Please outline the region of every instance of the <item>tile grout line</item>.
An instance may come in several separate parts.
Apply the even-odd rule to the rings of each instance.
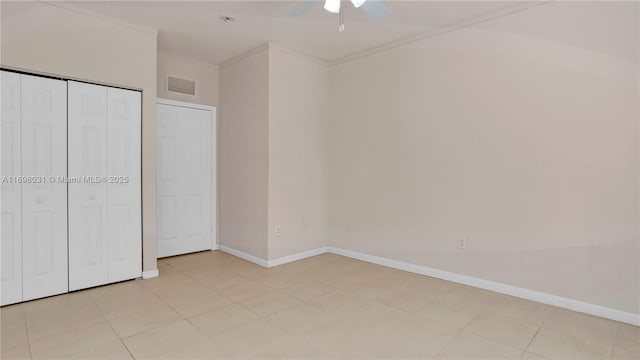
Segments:
[[[199,280],[195,278],[189,274],[169,264],[165,264],[172,268],[176,271],[189,278],[199,285],[217,293],[221,296],[228,300],[232,303],[240,305],[239,303],[227,296],[221,293],[221,291],[229,288],[234,285],[230,285],[226,287],[218,289],[214,289],[208,286]],[[233,274],[242,278],[246,281],[248,281],[259,285],[268,287],[273,290],[277,290],[270,286],[263,284],[260,282],[250,278],[234,270],[230,270]],[[249,298],[242,300],[248,300],[256,298],[263,295],[257,295],[257,296]]]
[[[174,321],[167,324],[164,324],[150,328],[144,331],[143,331],[127,336],[127,338],[145,333],[151,331],[167,326],[172,325],[186,319],[181,313],[167,302],[153,290],[151,290],[151,292],[155,297],[159,299],[161,303],[162,303],[171,309],[178,316],[180,320]]]
[[[529,348],[538,334],[542,328],[542,326],[539,326],[534,335],[530,340],[526,347],[525,346],[525,351],[529,352]]]
[[[304,305],[311,306],[315,308],[323,308],[313,303],[316,299],[336,293],[348,294],[356,297],[361,305],[363,301],[381,304],[391,309],[397,310],[405,314],[411,314],[411,312],[397,307],[404,307],[405,303],[399,298],[400,302],[395,302],[396,306],[389,305],[380,301],[379,297],[373,298],[357,295],[363,293],[367,295],[376,294],[374,290],[364,288],[359,288],[353,293],[349,287],[340,282],[341,287],[337,288],[330,286],[330,282],[322,281],[312,277],[297,283],[292,284],[283,288],[276,288],[263,282],[276,280],[276,285],[292,279],[286,278],[290,275],[287,271],[282,273],[283,278],[281,280],[276,276],[273,280],[270,276],[262,277],[262,273],[256,272],[244,272],[253,276],[249,278],[238,272],[246,267],[229,264],[223,264],[224,268],[220,268],[225,275],[228,270],[230,275],[235,276],[239,276],[243,281],[237,281],[233,284],[240,283],[245,287],[250,287],[254,284],[265,287],[269,292],[265,293],[245,299],[235,301],[221,294],[219,290],[213,289],[206,285],[207,277],[202,277],[203,280],[198,280],[192,277],[186,272],[170,264],[164,263],[168,270],[170,269],[180,276],[176,278],[170,278],[169,282],[161,281],[158,283],[152,282],[146,289],[149,293],[153,295],[152,299],[157,299],[159,303],[165,305],[178,315],[178,320],[146,330],[124,337],[118,335],[110,321],[106,319],[105,313],[97,302],[97,296],[93,296],[91,292],[86,293],[91,299],[93,304],[97,306],[104,321],[108,322],[112,330],[131,356],[135,358],[130,350],[122,340],[135,336],[156,330],[156,329],[173,325],[180,321],[186,321],[189,325],[197,330],[198,334],[204,335],[207,339],[212,340],[212,337],[208,336],[190,321],[190,319],[184,316],[167,302],[175,298],[174,292],[166,294],[167,300],[156,292],[165,289],[173,290],[182,283],[186,284],[188,292],[178,291],[176,294],[181,295],[185,295],[189,298],[196,296],[198,292],[190,291],[191,285],[196,285],[192,288],[205,288],[217,294],[223,298],[229,300],[229,304],[220,306],[216,305],[210,309],[200,314],[192,315],[191,317],[202,315],[219,311],[226,306],[233,304],[256,315],[258,318],[251,321],[267,321],[270,316],[286,311],[297,306]],[[519,350],[521,348],[507,344],[494,338],[488,337],[471,330],[471,326],[484,312],[495,313],[506,318],[518,321],[519,325],[527,325],[526,321],[519,322],[519,316],[504,314],[491,309],[492,301],[488,302],[483,301],[475,304],[469,302],[470,306],[464,306],[463,309],[475,309],[479,312],[475,314],[471,313],[470,320],[465,323],[456,330],[451,332],[455,335],[443,342],[445,344],[435,348],[433,352],[433,356],[443,353],[445,348],[449,347],[458,339],[465,330],[482,338],[487,339],[493,342]],[[242,303],[268,295],[270,293],[276,293],[296,299],[298,303],[291,305],[269,314],[263,316],[254,311],[242,304]],[[317,281],[322,284],[329,286],[332,290],[324,294],[314,296],[307,300],[301,299],[287,293],[283,289],[300,284],[304,284],[309,282]],[[538,317],[537,329],[521,353],[521,356],[528,352],[532,354],[539,355],[535,352],[528,350],[531,345],[539,334],[545,324],[552,325],[554,318],[551,311]],[[621,323],[613,321],[616,325],[613,339],[613,343],[609,344],[608,358],[614,355],[615,342],[623,328]],[[27,338],[29,349],[29,356],[33,358],[31,351],[31,343],[26,312],[22,311],[22,318],[25,324]],[[354,268],[352,275],[358,278],[369,278],[367,273]],[[283,328],[275,323],[270,324],[294,337],[296,333],[287,331],[290,327]],[[189,262],[181,263],[187,271],[192,272],[199,269],[190,267]],[[389,284],[373,282],[374,283],[365,282],[371,286],[389,286]],[[311,342],[310,344],[314,345],[327,352],[332,353],[324,347]],[[411,299],[419,299],[421,295],[412,292]],[[202,266],[203,270],[209,268],[205,263],[195,265]],[[311,270],[311,272],[322,271],[322,267]],[[220,333],[226,333],[233,330],[230,328]],[[210,283],[215,285],[218,281],[214,279]],[[258,304],[268,304],[262,299]],[[560,330],[559,334],[568,335]],[[327,279],[337,277],[330,275]],[[429,304],[425,304],[421,308],[425,308]],[[244,279],[251,283],[244,283]],[[235,327],[244,326],[246,323]],[[240,290],[248,290],[241,287]],[[533,329],[532,323],[528,323]],[[249,295],[252,292],[246,291]],[[212,259],[212,264],[216,261]],[[299,272],[294,269],[294,273]],[[232,284],[230,287],[237,286]],[[224,289],[230,288],[226,286]],[[206,301],[211,299],[203,299]],[[184,275],[184,278],[179,277]],[[331,265],[324,265],[330,267]],[[554,332],[554,330],[548,330]]]
[[[616,324],[616,330],[614,333],[613,341],[611,345],[611,348],[609,352],[609,357],[607,358],[611,359],[613,356],[614,349],[620,328],[620,324]]]
[[[124,342],[122,337],[117,333],[115,329],[111,323],[106,317],[100,306],[93,297],[90,293],[86,294],[90,297],[100,312],[103,318],[112,330],[115,335],[118,339],[118,340],[124,347],[131,356],[133,360],[135,357],[133,354]]]
[[[253,313],[256,313],[220,293],[218,290],[212,289],[202,283],[198,280],[194,278],[187,273],[175,267],[168,263],[164,264],[181,274],[193,280],[197,284],[213,291],[214,291],[224,298],[230,301],[230,305],[232,304],[240,306]],[[186,317],[179,313],[179,311],[173,307],[168,303],[160,296],[153,289],[152,291],[153,295],[157,297],[160,301],[166,305],[179,315],[181,319],[185,321],[192,327],[200,334],[210,341],[212,341],[212,339]],[[131,336],[137,335],[168,325],[163,325],[156,328],[151,329]],[[263,318],[258,314],[256,314],[261,320]],[[234,271],[233,273],[242,276]],[[203,314],[193,315],[196,316]]]
[[[498,344],[512,348],[516,350],[522,350],[521,356],[526,351],[526,347],[522,349],[495,339],[486,336],[469,329],[469,332],[474,335],[490,341],[494,342]],[[476,315],[462,328],[460,330],[451,340],[447,345],[443,346],[441,350],[445,348],[450,344],[463,332],[468,329],[471,324],[477,319],[479,318],[482,313],[488,311],[485,306],[485,308],[480,308],[480,312]],[[530,343],[533,338],[530,340]],[[537,335],[537,330],[536,333]]]
[[[490,310],[485,308],[465,327],[465,329],[470,326],[472,322],[476,320],[482,313],[488,313],[500,316],[507,319],[511,321],[517,322],[521,326],[525,326],[534,327],[521,320],[511,316]],[[514,348],[520,349],[512,345],[506,344],[498,340],[484,335],[472,330],[468,330],[474,334],[487,339],[498,342],[504,345],[510,346]],[[537,325],[536,330],[534,334],[523,349],[526,352],[528,348],[533,341],[535,337],[541,329],[541,325]]]
[[[154,327],[129,335],[122,337],[117,333],[111,324],[111,322],[105,318],[105,319],[110,325],[116,334],[117,337],[121,340],[145,333],[149,331],[154,330],[167,325],[174,324],[175,322],[168,324],[161,325]],[[153,289],[151,289],[150,293],[154,296],[162,303],[166,305],[181,318],[184,319],[181,314],[172,307],[167,303],[159,296],[157,295]],[[103,315],[104,318],[104,315],[98,305],[98,307]],[[127,348],[123,341],[123,343],[129,352],[128,346]]]
[[[31,346],[31,341],[29,333],[29,329],[26,312],[22,308],[22,313],[25,326],[25,330],[27,338],[27,342],[29,353],[30,360],[31,359],[33,359],[32,351]]]
[[[298,299],[294,296],[288,294],[275,287],[267,285],[253,278],[244,275],[234,270],[231,270],[232,273],[248,281],[267,287],[272,291],[279,293],[292,298],[299,302],[293,305],[292,305],[268,315],[261,315],[241,303],[242,302],[258,298],[267,294],[263,294],[245,299],[236,301],[221,294],[220,295],[230,300],[231,304],[238,306],[256,315],[259,318],[222,331],[221,334],[226,333],[254,321],[262,320],[271,323],[266,319],[270,316],[302,304],[313,305],[302,299]],[[178,271],[193,280],[198,284],[207,288],[210,288],[204,284],[183,271],[176,269]],[[211,337],[200,330],[197,326],[187,319],[186,319],[198,332],[206,337],[206,338],[211,339]],[[295,336],[295,334],[281,328],[282,331],[290,336]],[[293,286],[304,283],[304,279],[300,281],[288,286]],[[219,292],[217,289],[213,291]],[[334,288],[333,291],[338,290]],[[281,327],[277,326],[275,327],[279,328]]]
[[[462,328],[453,336],[437,351],[433,354],[433,356],[437,356],[442,353],[443,350],[455,341],[456,337],[457,339],[459,335],[460,336],[464,329],[465,328]]]
[[[132,359],[136,359],[136,358],[123,340],[122,338],[119,338],[120,343],[121,343],[130,355],[131,355]]]

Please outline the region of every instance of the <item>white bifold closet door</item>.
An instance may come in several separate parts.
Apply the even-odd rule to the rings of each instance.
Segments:
[[[22,176],[47,177],[47,183],[26,183],[22,185],[22,239],[23,267],[23,301],[68,292],[67,262],[67,186],[64,182],[52,181],[54,177],[63,176],[67,173],[67,98],[65,81],[22,75],[21,91],[22,95]]]
[[[68,85],[69,97],[69,178],[92,176],[91,180],[69,184],[69,290],[75,290],[135,278],[141,276],[141,142],[141,96],[140,92],[70,81]]]
[[[21,184],[3,181],[1,187],[1,272],[2,289],[1,294],[1,304],[4,305],[22,301],[22,223]],[[21,176],[21,105],[20,74],[4,72],[0,73],[2,106],[1,113],[1,170],[3,179],[10,177]]]
[[[67,253],[67,184],[53,180],[67,174],[67,94],[65,81],[6,72],[2,72],[2,180],[2,305],[68,292]],[[16,176],[23,176],[23,184],[16,183]]]

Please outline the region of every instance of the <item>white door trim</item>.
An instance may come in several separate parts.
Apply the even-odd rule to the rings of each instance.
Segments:
[[[174,106],[185,107],[195,109],[211,111],[214,116],[217,108],[216,107],[205,105],[185,102],[167,99],[161,98],[157,98],[157,104],[169,105]],[[215,122],[215,116],[211,119]]]
[[[218,144],[217,137],[217,120],[216,107],[212,106],[192,103],[161,98],[157,98],[156,105],[160,104],[208,111],[210,112],[212,124],[211,129],[211,134],[213,142],[212,167],[211,166],[212,172],[211,177],[212,183],[211,200],[212,222],[214,226],[214,230],[212,234],[212,239],[211,250],[218,250],[217,234],[218,230],[217,207],[217,148]],[[156,198],[159,196],[156,192]],[[157,223],[155,227],[159,227]]]

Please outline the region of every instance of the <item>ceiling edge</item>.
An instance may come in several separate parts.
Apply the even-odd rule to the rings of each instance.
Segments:
[[[38,0],[38,2],[54,7],[70,11],[75,13],[100,19],[109,23],[127,28],[156,36],[158,35],[159,30],[154,28],[140,25],[99,13],[76,6],[69,3],[50,0]]]
[[[212,68],[218,68],[219,65],[194,58],[186,56],[179,54],[177,54],[163,50],[158,50],[158,57],[162,56],[194,64],[194,65]]]
[[[268,49],[269,48],[269,44],[270,43],[266,42],[265,43],[258,46],[254,48],[234,56],[218,64],[219,67],[223,67],[255,54]]]
[[[323,59],[310,55],[297,51],[274,42],[269,42],[268,47],[282,52],[308,60],[324,66],[328,66],[329,62]]]
[[[555,0],[545,0],[543,1],[527,1],[519,2],[515,5],[506,6],[502,8],[466,18],[423,32],[405,37],[339,58],[328,62],[330,67],[353,61],[360,58],[368,56],[422,40],[465,28],[494,19],[513,14],[553,2]]]

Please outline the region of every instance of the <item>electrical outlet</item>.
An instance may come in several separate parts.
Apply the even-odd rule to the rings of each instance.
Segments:
[[[282,233],[282,227],[280,226],[276,226],[275,229],[275,236],[280,236]]]
[[[458,244],[458,248],[464,250],[466,247],[466,239],[464,238],[460,238]]]

